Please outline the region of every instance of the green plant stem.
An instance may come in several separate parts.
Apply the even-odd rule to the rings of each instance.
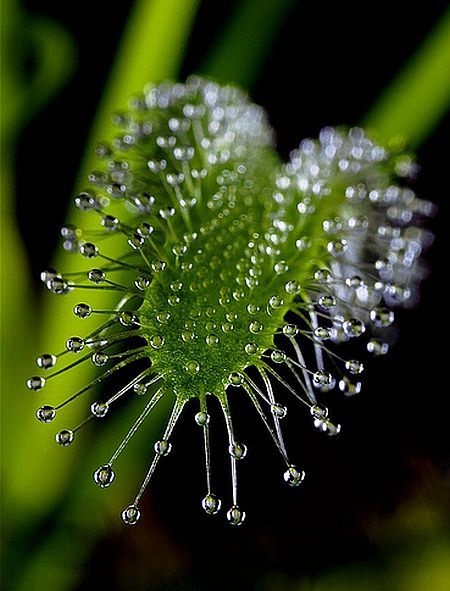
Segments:
[[[203,73],[226,83],[233,83],[242,85],[247,88],[251,87],[257,79],[263,63],[282,24],[289,11],[295,5],[295,0],[243,0],[238,7],[217,43],[199,70]]]
[[[388,142],[394,138],[405,139],[412,148],[417,148],[425,140],[448,110],[450,102],[450,10],[445,13],[405,67],[386,89],[364,119],[363,125],[375,133],[379,141]]]

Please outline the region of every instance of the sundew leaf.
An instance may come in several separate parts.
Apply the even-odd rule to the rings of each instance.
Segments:
[[[207,514],[218,514],[222,501],[216,493],[210,455],[210,441],[217,418],[210,415],[210,398],[218,399],[227,431],[232,503],[225,517],[233,526],[242,524],[246,514],[238,502],[238,464],[246,457],[247,447],[235,434],[228,400],[237,396],[249,397],[281,456],[286,484],[299,486],[305,474],[289,456],[280,422],[294,403],[307,408],[315,428],[332,437],[342,428],[330,418],[324,395],[336,388],[349,397],[361,393],[365,356],[386,354],[393,337],[394,307],[413,305],[424,272],[419,253],[431,242],[431,234],[419,226],[435,211],[432,204],[418,198],[405,184],[416,170],[409,156],[374,143],[361,129],[323,129],[317,140],[303,140],[284,165],[273,147],[273,132],[262,109],[236,88],[193,76],[184,83],[149,84],[115,120],[120,131],[112,143],[102,145],[96,170],[89,175],[91,187],[76,196],[75,206],[98,224],[92,239],[75,228],[67,228],[65,249],[78,254],[79,269],[75,272],[47,270],[42,279],[51,293],[64,297],[107,290],[116,294],[111,308],[104,309],[96,300],[75,304],[74,313],[83,323],[97,317],[103,321],[98,328],[67,339],[65,352],[37,358],[42,371],[28,380],[29,390],[39,392],[81,364],[100,367],[97,377],[63,396],[40,405],[35,416],[43,423],[51,423],[98,384],[110,383],[103,398],[88,404],[87,420],[103,420],[127,399],[141,397],[141,409],[120,440],[92,475],[99,488],[109,488],[116,480],[116,463],[144,426],[152,422],[151,414],[163,399],[173,408],[166,424],[153,439],[153,454],[133,500],[122,512],[123,522],[133,526],[141,516],[140,503],[161,459],[171,452],[173,431],[184,409],[189,408],[203,435],[206,491],[202,504]],[[56,441],[65,448],[78,438],[82,422],[58,431]],[[349,341],[359,341],[363,345],[349,350]],[[283,389],[294,399],[284,402]]]

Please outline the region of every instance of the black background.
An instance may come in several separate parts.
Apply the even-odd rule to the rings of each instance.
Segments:
[[[392,515],[406,499],[416,495],[439,500],[448,496],[450,481],[448,427],[444,406],[448,388],[445,336],[448,323],[448,292],[442,285],[447,269],[448,171],[447,121],[443,121],[416,154],[422,169],[416,183],[417,193],[439,204],[439,215],[432,223],[437,238],[428,256],[433,272],[422,288],[422,297],[417,309],[400,315],[400,338],[391,356],[369,366],[369,385],[359,399],[345,400],[337,409],[345,428],[340,439],[323,438],[312,432],[308,420],[293,416],[287,429],[289,443],[309,475],[302,490],[285,490],[275,453],[246,401],[230,401],[238,411],[237,428],[246,442],[256,441],[241,476],[241,503],[249,515],[245,526],[235,531],[218,519],[207,519],[198,506],[204,493],[200,443],[194,426],[182,421],[176,435],[185,451],[173,455],[143,504],[152,517],[145,524],[100,541],[86,569],[80,589],[96,584],[108,589],[180,589],[210,589],[213,580],[215,589],[253,589],[263,573],[283,573],[285,577],[311,576],[335,566],[365,560],[383,563],[384,555],[371,536],[373,524]],[[315,136],[324,124],[357,124],[448,6],[445,1],[410,3],[381,0],[375,3],[349,2],[297,2],[282,28],[251,96],[267,109],[278,138],[278,146],[285,158],[302,137]],[[91,122],[131,3],[77,3],[30,1],[23,4],[34,14],[43,14],[64,24],[76,41],[78,62],[73,80],[22,133],[17,151],[17,215],[38,290],[39,271],[49,263],[57,244]],[[185,58],[181,77],[197,71],[236,2],[219,3],[203,1]],[[225,490],[227,473],[218,475]],[[34,68],[30,52],[28,68]]]

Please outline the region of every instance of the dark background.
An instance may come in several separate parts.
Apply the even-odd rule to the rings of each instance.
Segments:
[[[245,589],[263,589],[269,578],[285,580],[280,589],[290,589],[288,582],[300,576],[315,577],[319,572],[364,561],[382,569],[394,541],[379,543],[377,526],[393,517],[410,498],[421,498],[444,510],[450,487],[448,419],[444,409],[448,387],[445,335],[448,323],[448,290],[441,284],[448,270],[448,231],[444,226],[448,219],[448,117],[419,149],[416,155],[422,169],[415,185],[418,193],[440,205],[438,217],[432,223],[437,238],[427,257],[433,270],[423,287],[418,308],[400,315],[400,337],[390,357],[368,365],[369,382],[359,399],[345,400],[336,406],[336,414],[345,427],[341,436],[332,440],[313,432],[308,417],[292,416],[286,430],[291,451],[308,473],[302,490],[287,490],[280,477],[281,467],[271,445],[246,401],[231,400],[242,440],[257,442],[240,474],[241,503],[248,513],[246,524],[238,530],[228,528],[222,519],[204,517],[198,501],[203,495],[203,472],[197,430],[188,421],[182,421],[175,436],[185,450],[161,467],[158,485],[145,498],[146,523],[100,541],[86,569],[81,589],[96,585],[111,589],[181,589],[212,589]],[[323,125],[358,123],[448,6],[446,1],[412,3],[381,1],[374,3],[350,2],[297,2],[285,23],[250,95],[268,110],[283,157],[305,136],[315,136]],[[42,14],[62,23],[74,36],[79,59],[72,81],[23,132],[17,151],[17,215],[36,281],[59,243],[59,227],[63,223],[89,130],[131,4],[123,2],[68,3],[36,1],[22,3],[31,13]],[[197,71],[236,3],[202,2],[182,69],[182,78]],[[220,473],[221,454],[215,460],[220,488],[227,490],[227,472]],[[32,56],[24,52],[32,71]]]

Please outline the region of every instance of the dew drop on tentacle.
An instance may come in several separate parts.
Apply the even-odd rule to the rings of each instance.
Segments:
[[[322,405],[316,404],[310,407],[310,413],[314,419],[326,419],[328,416],[328,408]]]
[[[366,328],[364,322],[356,318],[351,318],[344,321],[343,325],[342,325],[344,332],[348,337],[352,338],[356,338],[361,336],[365,332]]]
[[[382,341],[376,338],[373,338],[368,341],[367,346],[367,351],[375,356],[379,356],[386,355],[389,350],[389,344]]]
[[[388,308],[382,307],[378,307],[370,310],[370,319],[376,327],[384,328],[390,326],[394,321],[394,312]]]
[[[273,362],[278,364],[283,363],[286,361],[286,354],[282,351],[278,349],[274,350],[273,350],[270,357]]]
[[[145,395],[148,391],[148,388],[146,384],[144,383],[138,383],[133,386],[133,388],[134,392],[138,395],[141,396]]]
[[[154,445],[154,450],[158,455],[162,456],[166,456],[171,452],[172,446],[170,442],[166,440],[158,440]]]
[[[335,385],[336,381],[334,377],[330,373],[323,370],[319,370],[313,373],[313,384],[316,388],[322,392],[327,392],[333,389]]]
[[[44,377],[38,376],[34,376],[30,378],[29,378],[26,383],[27,387],[31,390],[37,391],[41,389],[45,386],[46,381]]]
[[[359,374],[363,372],[364,368],[364,366],[362,362],[357,360],[351,359],[352,360],[347,360],[345,363],[345,368],[352,374]]]
[[[75,336],[70,338],[66,341],[66,350],[74,353],[78,353],[84,349],[85,343],[83,339],[79,337]]]
[[[291,324],[285,324],[282,329],[284,335],[291,338],[296,336],[300,332],[299,331],[298,327],[294,324],[290,323]]]
[[[290,486],[295,487],[301,484],[305,477],[305,472],[300,470],[294,465],[290,465],[284,473],[283,477],[285,482]]]
[[[97,402],[92,403],[91,408],[91,414],[97,418],[101,418],[105,417],[108,412],[109,408],[108,404],[104,402],[97,401]]]
[[[336,331],[334,328],[328,327],[323,327],[321,326],[314,329],[314,336],[318,339],[322,341],[323,340],[329,340],[335,337],[336,335]]]
[[[241,443],[234,442],[234,443],[229,446],[229,452],[230,456],[237,460],[240,460],[245,458],[247,454],[247,446]]]
[[[99,253],[98,248],[95,244],[87,242],[82,244],[79,247],[79,251],[81,255],[89,259],[91,259],[97,257]]]
[[[287,414],[287,410],[286,406],[276,403],[275,403],[271,405],[271,411],[275,418],[281,419],[285,418]]]
[[[124,509],[121,515],[123,522],[128,525],[135,525],[139,520],[141,516],[141,512],[136,505],[130,505],[125,509]]]
[[[92,310],[90,306],[88,304],[82,303],[78,303],[74,308],[74,314],[78,317],[82,319],[84,319],[88,317],[92,314]]]
[[[102,488],[106,488],[111,485],[115,478],[115,472],[109,464],[104,464],[106,465],[101,466],[94,472],[93,477],[95,483]]]
[[[55,419],[56,415],[56,409],[52,406],[48,405],[44,405],[37,409],[36,414],[36,418],[41,422],[45,423],[49,423]]]
[[[360,381],[353,381],[345,375],[339,382],[339,389],[347,396],[351,396],[361,393],[362,385]]]
[[[89,281],[95,284],[100,284],[105,280],[106,276],[105,272],[100,269],[94,268],[89,271],[87,276],[88,276]]]
[[[100,367],[104,366],[109,360],[109,356],[105,353],[101,351],[98,351],[92,354],[91,358],[92,362],[95,366]]]
[[[228,511],[226,516],[229,523],[234,526],[240,526],[246,520],[246,515],[245,511],[241,510],[238,505],[233,505]]]
[[[58,358],[54,355],[50,354],[43,354],[36,359],[36,363],[40,368],[45,369],[49,369],[54,367]]]
[[[210,515],[215,515],[220,511],[221,507],[221,500],[214,494],[210,493],[205,496],[202,500],[202,506],[205,512]]]
[[[60,431],[55,435],[55,439],[58,444],[64,447],[68,446],[73,442],[74,438],[74,432],[68,429],[64,429]]]
[[[195,416],[195,421],[198,425],[203,427],[209,424],[210,420],[210,416],[207,412],[203,411],[199,411]]]

